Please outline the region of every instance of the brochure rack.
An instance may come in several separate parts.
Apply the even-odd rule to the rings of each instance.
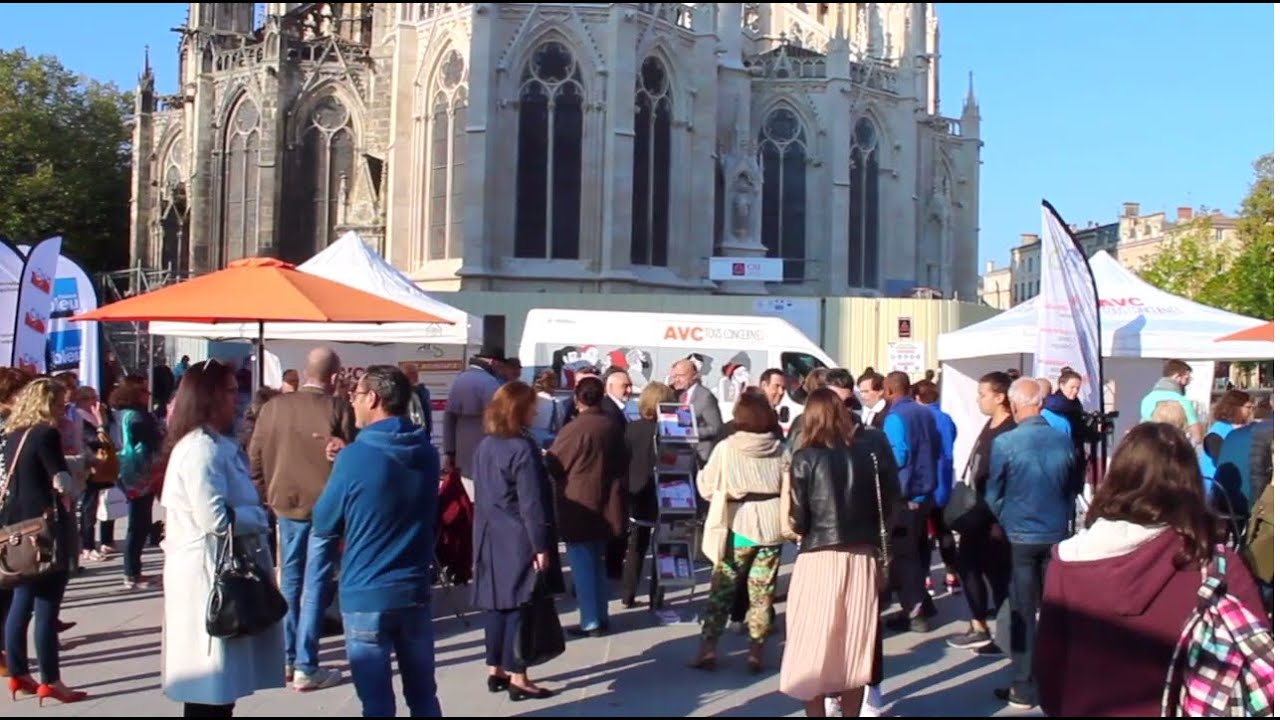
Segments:
[[[692,593],[696,583],[695,564],[697,557],[699,528],[696,477],[698,466],[696,452],[698,437],[694,412],[688,404],[660,404],[656,438],[655,491],[657,495],[657,516],[651,536],[650,608],[661,608],[666,591],[687,588]]]

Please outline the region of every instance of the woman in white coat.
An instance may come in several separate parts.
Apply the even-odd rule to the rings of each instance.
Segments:
[[[257,635],[226,640],[209,636],[205,629],[206,610],[219,548],[231,526],[239,543],[254,555],[261,567],[274,577],[267,535],[267,515],[248,473],[248,463],[232,433],[234,425],[238,387],[233,368],[211,361],[191,366],[183,375],[169,420],[170,450],[161,497],[166,519],[164,582],[163,691],[169,699],[184,703],[184,717],[232,717],[236,701],[258,690],[283,687],[284,644],[281,624]]]

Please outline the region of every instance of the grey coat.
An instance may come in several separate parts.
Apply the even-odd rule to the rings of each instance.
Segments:
[[[474,471],[473,455],[483,436],[483,414],[496,392],[504,383],[485,368],[473,365],[458,375],[450,390],[443,418],[442,448],[445,455],[452,455],[462,477],[472,480]]]

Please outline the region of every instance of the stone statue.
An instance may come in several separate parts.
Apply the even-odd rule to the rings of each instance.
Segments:
[[[729,188],[729,232],[732,238],[739,242],[759,242],[758,233],[756,229],[759,202],[762,190],[760,179],[762,175],[759,159],[752,155],[742,154],[732,158],[733,162],[728,175],[732,178]]]
[[[735,237],[741,240],[749,240],[752,228],[752,219],[756,190],[750,176],[745,173],[740,173],[734,181],[732,204],[732,232]]]

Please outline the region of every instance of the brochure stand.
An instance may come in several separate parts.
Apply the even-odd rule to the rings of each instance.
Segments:
[[[696,452],[698,436],[694,411],[688,404],[668,403],[659,405],[656,443],[655,488],[658,512],[651,538],[650,607],[655,610],[662,607],[666,590],[688,588],[692,597],[696,583],[695,566],[698,543],[697,497],[696,478],[698,467]]]

